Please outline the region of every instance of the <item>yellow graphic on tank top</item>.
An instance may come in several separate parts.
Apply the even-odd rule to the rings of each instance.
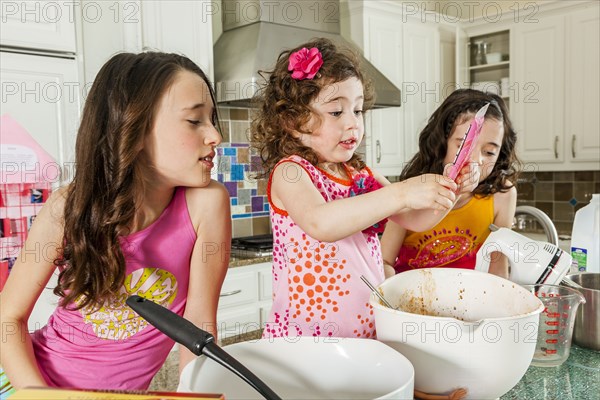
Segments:
[[[80,310],[86,324],[90,324],[95,335],[99,338],[110,340],[121,340],[129,338],[145,328],[149,324],[129,307],[125,303],[129,296],[136,295],[155,302],[167,308],[172,304],[177,294],[178,288],[177,280],[170,272],[157,268],[142,268],[134,271],[126,277],[119,293],[112,300],[106,301],[100,309],[93,307],[86,307]]]

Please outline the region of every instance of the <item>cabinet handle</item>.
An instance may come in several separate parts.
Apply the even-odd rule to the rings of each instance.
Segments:
[[[378,140],[376,140],[376,162],[379,163],[380,163],[381,159],[381,148],[380,141]]]
[[[575,146],[576,142],[576,135],[573,135],[572,138],[571,144],[572,158],[576,158]]]
[[[554,145],[554,150],[555,158],[558,159],[558,145],[559,137],[557,136],[555,136]]]
[[[242,290],[240,289],[236,290],[235,290],[223,293],[220,294],[220,297],[225,297],[237,294],[242,292]]]

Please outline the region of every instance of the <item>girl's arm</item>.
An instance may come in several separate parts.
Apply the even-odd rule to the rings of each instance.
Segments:
[[[187,188],[186,196],[192,220],[197,233],[197,239],[191,256],[190,275],[186,308],[183,316],[198,327],[212,334],[217,338],[216,315],[220,292],[229,264],[231,241],[231,225],[230,202],[228,193],[224,186],[212,180],[208,187],[195,189]],[[197,357],[184,347],[180,347],[180,371],[191,361]]]
[[[330,202],[326,202],[313,184],[308,174],[300,165],[291,162],[278,165],[273,172],[271,187],[271,200],[276,207],[287,212],[294,221],[311,237],[324,242],[333,242],[349,236],[405,209],[428,209],[429,214],[434,210],[446,212],[452,207],[455,197],[456,184],[439,175],[428,174],[397,183],[389,184],[378,190],[357,196]]]
[[[494,225],[511,229],[516,209],[517,193],[515,186],[514,186],[506,192],[502,193],[499,192],[494,194]],[[488,273],[489,272],[495,275],[508,279],[509,274],[508,267],[508,259],[501,253],[495,252],[491,254],[491,259]]]
[[[389,221],[386,225],[385,230],[381,238],[381,246],[384,265],[385,277],[387,278],[395,274],[394,266],[400,250],[406,235],[406,229],[392,221]]]
[[[56,268],[53,263],[59,254],[62,245],[64,221],[63,217],[65,189],[60,189],[51,195],[47,202],[42,208],[32,225],[25,243],[12,269],[8,279],[0,295],[0,319],[2,334],[2,339],[0,343],[0,362],[6,373],[13,387],[17,389],[27,386],[47,386],[37,365],[30,336],[28,330],[28,319],[37,300]]]
[[[403,210],[397,214],[388,218],[408,230],[420,232],[430,229],[440,222],[456,204],[462,195],[471,193],[477,186],[479,181],[480,173],[479,169],[475,163],[467,163],[461,170],[454,185],[456,196],[451,207],[441,211],[428,209],[423,207],[419,209],[409,208]],[[422,180],[429,179],[432,175],[443,185],[450,181],[448,178],[443,178],[438,175],[426,174],[411,178],[409,180]],[[390,185],[390,182],[383,176],[377,172],[373,171],[374,176],[383,186]],[[445,175],[450,169],[446,168]],[[448,164],[448,167],[452,164]]]

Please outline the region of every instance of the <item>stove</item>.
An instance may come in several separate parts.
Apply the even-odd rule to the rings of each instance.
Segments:
[[[252,258],[268,256],[272,256],[273,240],[271,233],[270,234],[262,235],[234,238],[232,239],[231,254],[232,257],[241,258]]]

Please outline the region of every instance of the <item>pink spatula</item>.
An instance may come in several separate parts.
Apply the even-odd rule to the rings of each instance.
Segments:
[[[449,177],[455,181],[460,171],[469,160],[478,137],[481,131],[482,126],[484,122],[484,118],[490,103],[488,103],[479,109],[469,127],[468,131],[467,131],[459,148],[452,166],[449,172]]]

